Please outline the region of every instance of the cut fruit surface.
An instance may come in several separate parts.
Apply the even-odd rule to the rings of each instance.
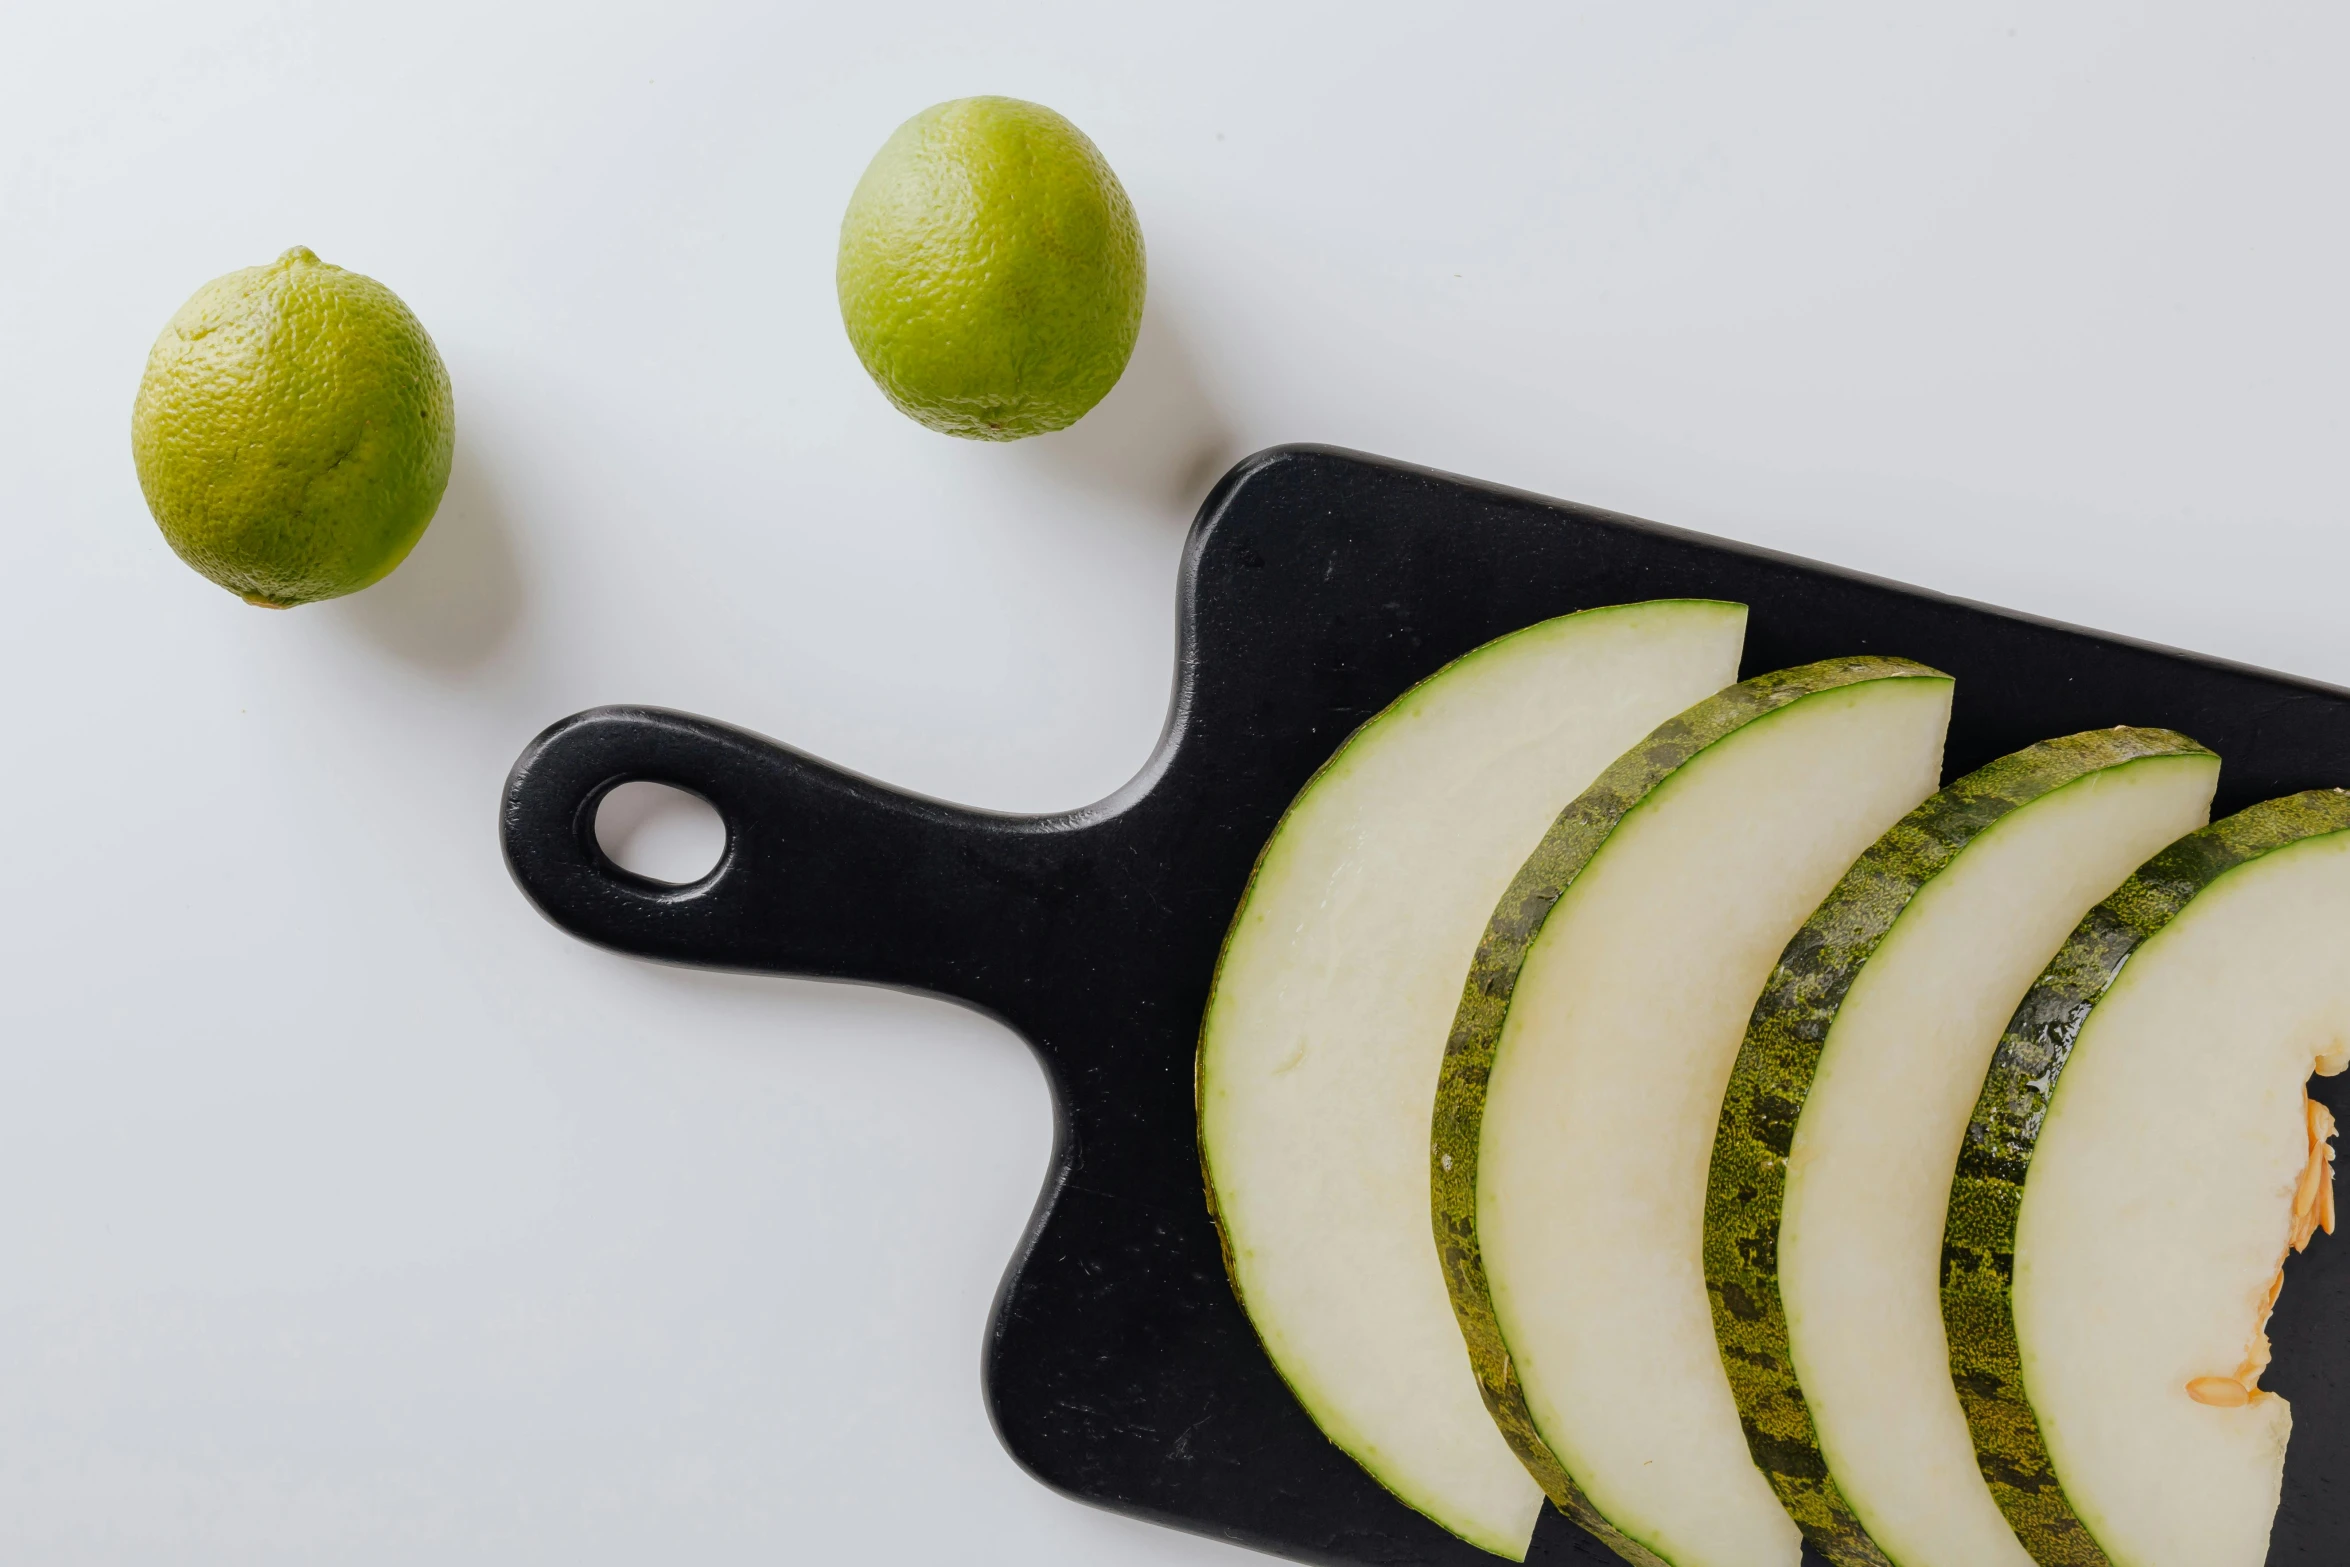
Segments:
[[[2074,735],[2028,747],[1961,778],[1907,815],[1862,855],[1788,945],[1757,1003],[1723,1104],[1707,1206],[1706,1271],[1723,1358],[1756,1461],[1817,1550],[1842,1567],[2034,1567],[1985,1485],[1952,1381],[1938,1289],[1952,1172],[1995,1046],[2022,996],[2087,911],[2152,854],[2205,822],[2220,759],[2171,731],[2122,728]]]
[[[2329,1119],[2306,1098],[2308,1076],[2340,1072],[2350,1054],[2350,793],[2317,791],[2266,802],[2189,835],[2157,855],[2085,918],[2020,1005],[1996,1052],[1970,1125],[1950,1199],[1942,1296],[1956,1382],[1993,1495],[2039,1562],[2124,1567],[2261,1567],[2278,1502],[2291,1411],[2257,1384],[2268,1355],[2264,1329],[2288,1252],[2330,1217]]]
[[[1951,693],[1948,677],[1902,660],[1853,657],[1762,676],[1699,703],[1632,749],[1562,816],[1502,899],[1479,950],[1447,1050],[1434,1130],[1433,1207],[1455,1306],[1494,1415],[1552,1497],[1629,1559],[1688,1567],[1794,1567],[1800,1537],[1750,1456],[1714,1337],[1701,1259],[1709,1161],[1724,1088],[1756,996],[1787,940],[1863,849],[1936,787]]]
[[[1617,756],[1660,722],[1735,679],[1746,617],[1742,605],[1662,600],[1568,615],[1497,640],[1451,664],[1364,725],[1306,786],[1270,838],[1229,933],[1204,1020],[1196,1070],[1202,1159],[1234,1286],[1273,1362],[1324,1432],[1404,1501],[1476,1546],[1522,1560],[1542,1497],[1487,1415],[1451,1310],[1428,1223],[1427,1136],[1438,1073],[1461,984],[1495,903],[1556,816]]]

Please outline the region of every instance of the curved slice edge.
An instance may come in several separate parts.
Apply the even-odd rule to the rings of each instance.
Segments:
[[[1756,720],[1823,692],[1883,679],[1950,680],[1946,674],[1906,659],[1866,656],[1828,660],[1761,675],[1717,693],[1660,726],[1603,773],[1557,820],[1512,882],[1479,944],[1446,1047],[1431,1128],[1431,1217],[1451,1299],[1486,1406],[1510,1445],[1556,1507],[1635,1567],[1674,1567],[1600,1511],[1542,1436],[1517,1379],[1497,1314],[1477,1234],[1477,1177],[1486,1091],[1519,973],[1552,910],[1630,812],[1699,752]]]
[[[1558,810],[1649,725],[1735,679],[1746,609],[1714,600],[1649,600],[1554,617],[1479,646],[1425,678],[1356,729],[1304,785],[1267,839],[1229,925],[1203,1014],[1193,1082],[1202,1177],[1228,1280],[1272,1366],[1325,1436],[1405,1504],[1475,1547],[1523,1560],[1543,1497],[1490,1424],[1474,1390],[1429,1239],[1418,1161],[1454,993],[1495,895]],[[1398,1273],[1398,1289],[1365,1292],[1354,1275],[1322,1300],[1334,1312],[1375,1303],[1413,1316],[1409,1336],[1394,1322],[1302,1321],[1296,1291],[1309,1280],[1279,1244],[1284,1208],[1228,1188],[1259,1166],[1264,1149],[1229,1100],[1263,1078],[1330,1092],[1293,1107],[1316,1124],[1289,1126],[1277,1141],[1301,1145],[1348,1105],[1364,1125],[1394,1119],[1396,1136],[1365,1152],[1339,1184],[1370,1195],[1394,1190],[1393,1234],[1378,1226],[1389,1271],[1424,1265],[1426,1301],[1417,1301],[1417,1274]],[[1462,900],[1456,931],[1425,896],[1372,933],[1359,927],[1377,887],[1414,886],[1432,851],[1474,869],[1478,891]],[[1360,837],[1362,788],[1416,768],[1442,773],[1444,796],[1372,839]],[[1458,1369],[1422,1365],[1415,1394],[1380,1405],[1357,1386],[1368,1338],[1389,1362],[1406,1357],[1425,1332]],[[1264,1062],[1265,998],[1243,999],[1267,977],[1306,988],[1293,1062]],[[1302,966],[1374,963],[1359,985],[1299,978]],[[1528,713],[1576,712],[1588,733],[1553,726],[1541,747],[1527,729]],[[1257,925],[1270,918],[1275,945],[1319,933],[1301,965],[1287,947],[1269,953]],[[1382,1003],[1353,1030],[1333,1025],[1352,992],[1357,1011],[1372,992]],[[1516,788],[1506,803],[1481,786],[1505,765]],[[1444,739],[1470,707],[1491,721]],[[1313,1234],[1342,1229],[1347,1216],[1322,1213]],[[1538,688],[1491,684],[1531,673],[1549,682]],[[1582,695],[1556,682],[1562,671],[1583,675]],[[1392,949],[1366,959],[1367,933]],[[1498,691],[1517,694],[1489,713]],[[1314,1084],[1318,1067],[1342,1074]],[[1419,1248],[1409,1263],[1391,1251]]]
[[[2069,1058],[2096,1006],[2137,951],[2167,927],[2196,897],[2228,872],[2306,840],[2350,831],[2350,792],[2318,789],[2263,802],[2188,835],[2158,854],[2086,917],[2021,1003],[2000,1042],[1970,1125],[1953,1184],[1946,1228],[1941,1295],[1954,1379],[1987,1484],[2018,1536],[2042,1567],[2115,1567],[2107,1553],[2067,1497],[2027,1393],[2011,1298],[2017,1234],[2032,1153]]]
[[[1754,1458],[1811,1545],[1837,1567],[1893,1567],[1835,1481],[1793,1360],[1790,1325],[1780,1286],[1779,1248],[1790,1151],[1835,1020],[1867,963],[1921,892],[1984,833],[2018,811],[2085,779],[2150,760],[2212,756],[2199,743],[2167,730],[2119,727],[2045,740],[1998,759],[1950,784],[1894,826],[1863,854],[1790,943],[1759,998],[1725,1097],[1709,1181],[1704,1265],[1719,1346]]]

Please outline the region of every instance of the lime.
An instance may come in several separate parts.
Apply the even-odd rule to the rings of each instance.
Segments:
[[[1007,97],[973,97],[935,105],[900,126],[874,158],[855,190],[842,225],[837,278],[844,323],[859,359],[893,404],[929,428],[971,439],[1009,440],[1063,428],[1077,421],[1113,387],[1128,364],[1146,295],[1143,241],[1130,201],[1099,150],[1076,126],[1048,108]]]
[[[167,324],[151,352],[135,403],[132,434],[137,473],[149,507],[170,546],[197,571],[255,604],[282,608],[354,592],[384,577],[406,556],[433,517],[449,476],[454,436],[453,398],[445,367],[424,328],[396,295],[373,279],[330,265],[299,246],[269,265],[229,273],[200,288]]]

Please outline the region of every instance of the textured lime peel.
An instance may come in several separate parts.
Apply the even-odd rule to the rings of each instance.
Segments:
[[[1960,778],[1913,811],[1863,854],[1786,949],[1758,1000],[1724,1099],[1710,1175],[1704,1261],[1717,1338],[1753,1456],[1814,1548],[1840,1567],[1887,1567],[1891,1560],[1840,1488],[1796,1367],[1788,1305],[1781,1295],[1791,1153],[1805,1137],[1826,1135],[1804,1117],[1837,1024],[1868,965],[1929,886],[1951,893],[1949,872],[1965,852],[2002,823],[2032,821],[2038,835],[2022,843],[2038,889],[2086,884],[2067,904],[2042,891],[2060,923],[2018,957],[2036,969],[2086,903],[2156,846],[2201,823],[2218,762],[2203,746],[2168,730],[2113,728],[2040,742]],[[1940,954],[1937,974],[1954,962],[1997,963],[2004,955],[1979,927],[1910,922],[1910,965],[1921,951]],[[1971,1096],[1983,1066],[1964,1067],[1964,1039],[1942,1040],[1930,1028],[1907,1027],[1900,1042],[1942,1046],[1925,1065],[1950,1064],[1937,1076]],[[2127,777],[2143,775],[2167,809],[2084,818],[2049,817],[2047,808],[2095,811]],[[1883,1108],[1918,1159],[1936,1159],[1928,1106],[1903,1103]],[[1883,1011],[1856,1003],[1860,1040],[1847,1028],[1846,1050],[1885,1045]],[[2094,856],[2109,865],[2102,874],[2066,876],[2049,863]],[[2003,938],[2037,911],[2011,906],[2000,911]],[[1989,873],[2004,897],[2017,892],[2010,860]],[[2027,968],[1997,1002],[2002,1017],[2030,976]],[[1908,1258],[1871,1254],[1876,1269],[1898,1269]],[[1964,953],[1913,944],[1920,939],[1962,944]],[[1980,1050],[1989,1050],[1998,1022],[1985,1019]],[[1934,1189],[1946,1195],[1949,1165],[1944,1163]],[[1815,1163],[1828,1150],[1815,1140],[1806,1156]],[[1889,1071],[1889,1063],[1872,1059],[1856,1068]],[[1893,1007],[1880,986],[1870,1001]],[[1969,981],[1984,985],[1990,976],[1968,970]],[[1961,1560],[1966,1549],[1936,1544]]]
[[[841,229],[836,279],[844,325],[864,368],[899,410],[936,431],[973,439],[1003,441],[1063,429],[1092,409],[1120,379],[1135,344],[1144,305],[1146,273],[1142,235],[1127,194],[1094,144],[1070,121],[1040,105],[1002,97],[974,97],[936,105],[901,125],[872,160],[852,195]]]
[[[201,288],[168,323],[151,352],[133,412],[133,451],[142,491],[168,543],[195,570],[256,605],[281,608],[354,592],[384,577],[406,557],[432,518],[447,484],[455,440],[450,380],[429,335],[396,295],[370,278],[325,263],[299,246],[269,265],[226,274]]]
[[[2108,1552],[2086,1516],[2093,1504],[2067,1491],[2035,1404],[2018,1324],[2019,1238],[2032,1174],[2079,1044],[2111,999],[2196,902],[2252,870],[2350,840],[2350,794],[2324,789],[2267,801],[2191,834],[2156,856],[2086,917],[2020,1005],[1999,1046],[1970,1125],[1950,1197],[1941,1290],[1954,1378],[1988,1484],[2020,1539],[2044,1567],[2109,1567],[2136,1557]],[[2171,1395],[2196,1408],[2224,1402],[2210,1417],[2233,1418],[2282,1407],[2273,1394],[2252,1392],[2258,1368],[2248,1359],[2225,1377],[2243,1396],[2218,1399],[2184,1381]],[[2305,1238],[2313,1206],[2322,1223],[2324,1199],[2313,1191],[2329,1172],[2321,1153],[2312,1159],[2279,1222],[2279,1246]],[[2338,1043],[2314,1062],[2320,1073],[2342,1070]],[[2315,1145],[2322,1123],[2309,1115],[2304,1136]]]

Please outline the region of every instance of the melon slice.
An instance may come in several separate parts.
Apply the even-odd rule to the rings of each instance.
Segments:
[[[1936,787],[1952,689],[1948,677],[1904,660],[1852,657],[1759,677],[1696,705],[1632,749],[1559,819],[1503,898],[1478,952],[1447,1049],[1434,1126],[1433,1206],[1455,1307],[1496,1420],[1557,1502],[1631,1561],[1691,1567],[1794,1567],[1800,1536],[1750,1456],[1713,1334],[1701,1258],[1709,1160],[1725,1086],[1757,993],[1789,938],[1860,852]]]
[[[1568,615],[1502,638],[1452,663],[1365,724],[1306,785],[1269,840],[1228,935],[1204,1020],[1196,1068],[1201,1155],[1233,1285],[1273,1362],[1323,1431],[1401,1499],[1472,1544],[1522,1560],[1542,1496],[1488,1418],[1452,1315],[1428,1224],[1427,1134],[1438,1072],[1460,985],[1495,902],[1558,813],[1640,735],[1735,678],[1746,617],[1742,605],[1662,600]]]
[[[2190,835],[2158,854],[2085,918],[2021,1003],[1996,1052],[1971,1121],[1949,1201],[1942,1294],[1955,1378],[1985,1477],[2020,1539],[2040,1562],[2143,1567],[2261,1567],[2280,1493],[2290,1407],[2258,1384],[2269,1355],[2264,1330],[2289,1252],[2332,1223],[2331,1119],[2306,1096],[2309,1075],[2339,1073],[2350,1058],[2350,793],[2317,790],[2260,804]]]
[[[2088,910],[2155,852],[2206,821],[2220,760],[2171,731],[2118,728],[2047,740],[1978,769],[1918,807],[1866,851],[1787,947],[1756,1005],[1723,1106],[1708,1198],[1706,1268],[1718,1341],[1755,1458],[1814,1547],[1841,1567],[2034,1567],[1984,1483],[1951,1379],[1938,1288],[1944,1220],[1961,1141],[2002,1031],[2027,989]]]

